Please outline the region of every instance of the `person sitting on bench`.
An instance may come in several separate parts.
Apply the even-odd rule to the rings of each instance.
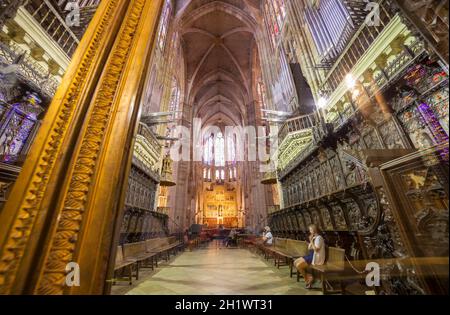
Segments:
[[[237,233],[236,229],[232,229],[230,232],[226,241],[226,247],[229,247],[231,245],[237,246]]]
[[[266,226],[263,231],[263,237],[262,239],[265,246],[272,246],[273,242],[273,236],[272,234],[269,226]]]
[[[305,280],[306,286],[307,289],[311,289],[313,281],[314,280],[312,275],[308,275],[306,271],[309,265],[323,265],[325,262],[325,243],[323,237],[319,234],[319,230],[317,226],[312,223],[309,227],[309,233],[310,231],[308,250],[309,250],[309,254],[303,257],[298,258],[294,263],[296,268],[302,275]]]

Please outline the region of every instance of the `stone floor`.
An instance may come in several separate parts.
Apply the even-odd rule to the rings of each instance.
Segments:
[[[189,252],[187,251],[179,255],[170,262],[162,265],[154,271],[144,271],[141,275],[141,279],[132,286],[125,283],[114,286],[111,294],[148,295],[298,295],[321,294],[320,290],[305,290],[303,281],[296,283],[295,278],[290,278],[288,266],[277,269],[271,262],[267,262],[259,256],[246,249],[229,249],[217,246],[217,243],[211,243],[208,247]]]

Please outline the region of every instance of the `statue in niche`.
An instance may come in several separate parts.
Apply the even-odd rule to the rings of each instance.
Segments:
[[[126,211],[123,218],[121,228],[121,233],[127,233],[128,225],[129,227],[130,216],[130,212],[128,211]]]
[[[359,230],[367,230],[369,229],[376,223],[379,216],[379,208],[375,199],[370,199],[366,201],[367,206],[366,211],[367,215],[362,216],[360,223],[358,227]]]
[[[417,226],[419,230],[418,238],[421,240],[421,247],[425,252],[426,256],[434,257],[437,256],[448,256],[449,250],[449,232],[448,225],[449,219],[448,214],[448,210],[440,210],[431,208],[427,208],[416,214]]]
[[[306,212],[304,212],[303,215],[305,219],[306,225],[308,226],[312,224],[312,220],[310,214]]]
[[[434,143],[430,136],[427,132],[426,129],[416,129],[414,133],[414,143],[416,144],[416,148],[419,149],[425,149],[434,146]]]
[[[130,222],[128,228],[128,233],[134,233],[134,230],[135,232],[138,217],[138,213],[136,212],[132,212],[130,215]]]
[[[404,147],[403,143],[395,126],[393,120],[391,120],[386,123],[382,125],[379,129],[383,139],[388,149],[400,149],[404,148]]]
[[[324,226],[326,230],[333,230],[333,227],[330,214],[327,208],[321,208],[322,218],[325,226]]]
[[[361,219],[361,214],[358,205],[354,202],[349,202],[348,204],[347,202],[348,216],[352,230],[356,231],[358,230]]]
[[[306,231],[306,230],[302,216],[299,213],[297,216],[297,220],[299,224],[299,227],[301,231]]]
[[[321,229],[323,229],[321,222],[319,213],[315,210],[313,210],[311,211],[312,215],[312,219],[314,223],[315,224]]]
[[[336,189],[341,189],[345,187],[345,182],[344,184],[341,170],[341,167],[339,163],[338,159],[335,155],[330,161],[332,169],[332,173],[334,174],[335,182],[337,186]]]
[[[347,230],[347,225],[344,216],[342,208],[338,205],[335,205],[331,208],[333,208],[333,216],[336,224],[336,228],[339,230]]]

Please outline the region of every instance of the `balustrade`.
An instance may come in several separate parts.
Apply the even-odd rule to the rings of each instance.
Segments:
[[[78,38],[66,23],[64,18],[60,14],[56,8],[47,0],[28,0],[24,5],[25,8],[42,27],[51,38],[59,45],[69,58],[72,56],[79,43],[79,39]]]

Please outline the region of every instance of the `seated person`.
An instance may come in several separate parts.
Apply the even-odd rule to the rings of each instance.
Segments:
[[[309,251],[308,255],[298,258],[294,263],[296,268],[302,275],[305,280],[306,286],[307,289],[311,289],[313,281],[314,280],[312,275],[308,275],[306,271],[309,265],[323,265],[325,262],[325,243],[323,237],[319,233],[319,228],[313,224],[309,226],[309,232],[310,232],[308,249]]]
[[[263,231],[263,235],[262,239],[265,246],[272,246],[273,242],[273,236],[272,234],[269,226],[266,226]]]
[[[236,229],[232,229],[229,234],[226,243],[226,247],[227,247],[232,244],[236,246],[237,246],[237,233]]]

